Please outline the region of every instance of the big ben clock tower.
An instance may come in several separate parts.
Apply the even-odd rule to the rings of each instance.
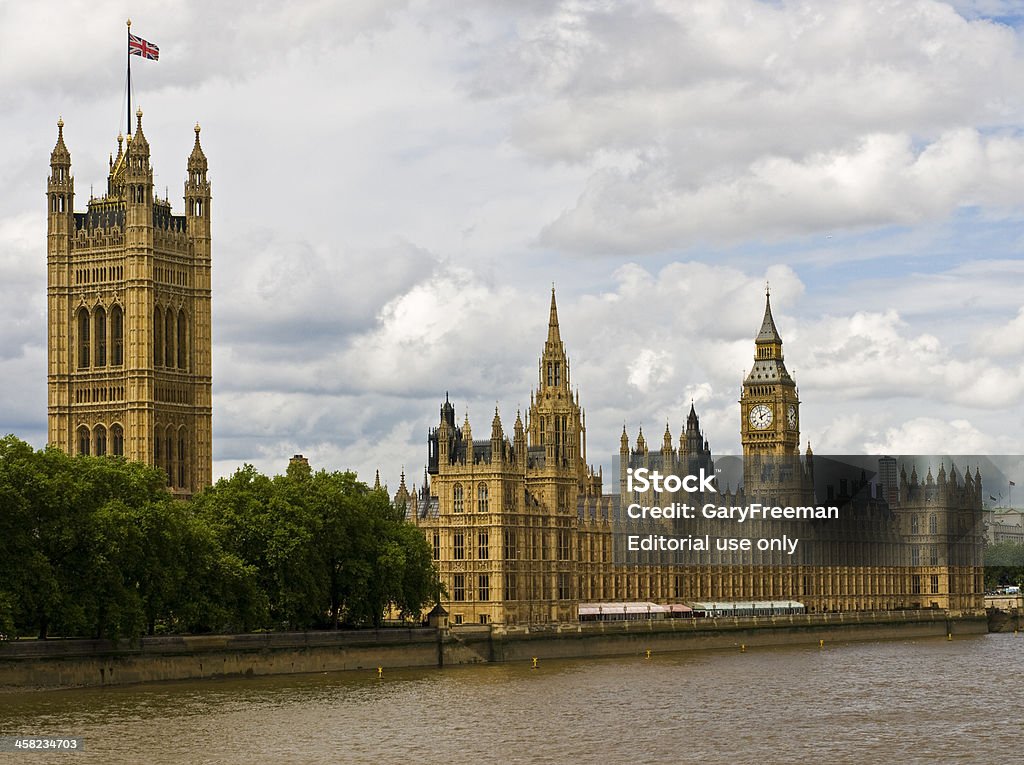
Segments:
[[[744,457],[744,482],[747,493],[776,493],[771,489],[796,488],[791,482],[802,472],[788,467],[799,458],[799,401],[796,383],[785,367],[781,339],[772,316],[769,293],[766,288],[766,305],[763,321],[755,342],[755,354],[754,365],[744,381],[740,403],[742,444]]]

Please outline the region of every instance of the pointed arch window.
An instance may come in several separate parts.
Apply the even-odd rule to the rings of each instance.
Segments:
[[[86,307],[81,307],[78,313],[78,368],[88,368],[90,365],[90,318]]]
[[[123,364],[124,337],[124,322],[123,311],[119,305],[115,304],[111,309],[110,316],[111,344],[111,364],[115,366],[119,366]]]
[[[153,329],[153,356],[154,366],[162,366],[163,362],[163,322],[162,313],[159,307],[154,308]]]
[[[97,425],[94,430],[95,454],[97,456],[106,456],[107,452],[107,431],[103,425]]]
[[[186,467],[187,463],[186,456],[187,453],[186,432],[183,427],[178,434],[177,474],[177,485],[183,489],[186,485]]]
[[[122,426],[114,424],[111,429],[112,454],[119,457],[124,455],[124,432]]]
[[[929,517],[929,534],[938,534],[938,529],[937,518],[936,514],[932,513]]]
[[[81,426],[78,430],[78,455],[90,456],[91,436],[89,429],[85,426]]]
[[[185,370],[187,367],[187,360],[186,353],[187,345],[186,341],[187,331],[186,316],[184,310],[180,310],[177,319],[177,365],[179,369]]]
[[[488,488],[486,484],[481,482],[478,486],[477,511],[481,513],[485,513],[488,512],[489,505],[488,492]]]
[[[175,367],[175,362],[174,343],[175,327],[174,312],[169,308],[165,315],[164,340],[165,362],[165,366],[170,367]]]
[[[168,426],[165,441],[165,463],[164,468],[167,475],[167,482],[169,486],[172,484],[176,466],[174,437],[170,426]]]
[[[100,367],[106,366],[107,350],[107,318],[106,313],[103,307],[99,306],[95,309],[93,318],[95,342],[95,366]]]
[[[456,483],[453,488],[453,512],[460,513],[464,512],[464,490],[462,484]]]

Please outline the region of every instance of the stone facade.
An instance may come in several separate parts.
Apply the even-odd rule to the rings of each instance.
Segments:
[[[197,124],[194,147],[188,159],[184,215],[173,215],[169,201],[155,198],[149,144],[142,130],[142,111],[138,111],[135,135],[119,136],[117,155],[110,157],[106,194],[90,198],[85,212],[74,212],[74,178],[60,120],[47,183],[48,223],[47,266],[48,300],[48,442],[70,454],[116,455],[165,469],[170,489],[178,496],[188,497],[212,482],[211,412],[211,283],[210,186]]]
[[[579,602],[609,601],[800,600],[810,612],[930,608],[971,611],[982,607],[981,476],[940,468],[938,481],[902,473],[897,495],[891,486],[870,483],[866,478],[839,479],[827,488],[829,504],[843,504],[842,521],[809,529],[817,544],[796,566],[768,553],[743,560],[723,553],[700,564],[679,564],[653,557],[631,566],[616,554],[625,530],[644,531],[646,522],[625,519],[622,509],[632,502],[663,505],[673,500],[731,505],[815,504],[815,459],[810,446],[800,455],[800,402],[796,383],[785,367],[782,345],[767,298],[763,323],[755,341],[755,361],[743,385],[739,409],[743,458],[742,483],[711,495],[629,495],[625,471],[642,467],[683,476],[716,469],[693,405],[676,447],[667,424],[661,449],[649,449],[641,429],[632,448],[625,427],[619,443],[620,493],[602,494],[602,472],[586,464],[586,415],[570,385],[570,373],[552,293],[548,333],[540,359],[537,389],[532,394],[525,424],[519,412],[509,439],[496,408],[489,439],[475,440],[468,416],[458,425],[454,405],[445,397],[438,426],[428,434],[428,464],[421,487],[408,488],[404,474],[395,499],[430,542],[446,594],[440,599],[453,623],[533,624],[575,621]],[[767,536],[787,530],[785,522],[763,522],[749,529],[750,536]]]

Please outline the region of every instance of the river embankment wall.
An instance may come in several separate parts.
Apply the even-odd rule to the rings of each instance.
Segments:
[[[372,630],[145,637],[135,643],[97,640],[21,640],[0,642],[0,689],[63,688],[238,676],[326,672],[463,665],[477,663],[528,661],[536,659],[604,657],[695,650],[753,648],[760,646],[801,645],[867,640],[890,640],[977,635],[988,631],[985,613],[953,615],[939,610],[894,612],[860,612],[749,618],[682,619],[525,626],[478,625],[443,628],[391,628]]]

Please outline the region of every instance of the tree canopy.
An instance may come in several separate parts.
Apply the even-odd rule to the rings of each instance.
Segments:
[[[351,472],[313,472],[297,464],[285,476],[266,477],[248,465],[186,502],[173,499],[166,489],[166,475],[158,469],[112,457],[71,457],[54,448],[37,450],[12,435],[0,440],[0,635],[135,637],[156,632],[244,631],[256,628],[299,629],[380,624],[388,610],[417,617],[437,590],[437,578],[425,538],[393,508],[384,492],[370,489]]]
[[[1024,545],[1010,541],[986,546],[984,559],[985,565],[985,585],[987,589],[994,589],[1001,586],[1010,585],[1024,585]]]

